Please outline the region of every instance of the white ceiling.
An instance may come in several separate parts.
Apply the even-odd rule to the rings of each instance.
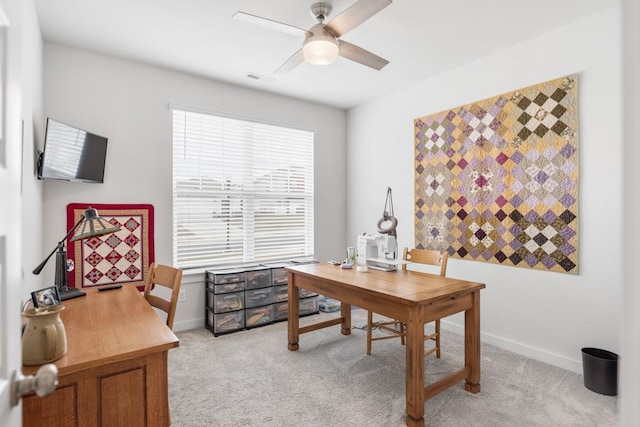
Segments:
[[[274,75],[275,70],[302,46],[302,39],[231,18],[235,12],[241,11],[307,29],[315,23],[308,8],[315,0],[35,0],[44,40],[50,42],[193,74],[204,77],[347,109],[389,92],[405,87],[535,36],[614,6],[617,0],[540,0],[530,1],[496,0],[397,0],[357,28],[341,38],[388,59],[391,63],[380,71],[340,58],[332,64],[321,66],[304,63],[285,75]],[[326,0],[334,7],[329,20],[351,5],[356,0]],[[259,80],[249,79],[247,73],[262,76]],[[549,48],[571,49],[560,44]]]

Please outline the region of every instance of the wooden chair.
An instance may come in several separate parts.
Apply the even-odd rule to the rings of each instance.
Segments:
[[[396,338],[400,338],[403,346],[405,343],[405,325],[402,321],[390,319],[373,322],[373,313],[368,310],[367,327],[367,354],[371,355],[371,345],[372,341]],[[448,253],[433,250],[413,249],[404,248],[403,255],[403,260],[427,265],[440,266],[440,276],[445,277],[446,273],[448,257]],[[424,336],[425,341],[430,340],[435,341],[435,347],[425,351],[425,357],[435,351],[437,359],[441,357],[440,344],[440,319],[435,321],[435,332]],[[372,337],[372,330],[375,328],[388,333],[387,335]],[[407,265],[403,264],[401,269],[406,270]]]
[[[152,263],[150,266],[149,271],[145,285],[144,296],[151,306],[159,309],[167,313],[166,325],[172,330],[177,305],[182,276],[182,270],[169,266]],[[159,296],[151,294],[152,289],[154,285],[158,285],[171,289],[171,294],[170,301]]]

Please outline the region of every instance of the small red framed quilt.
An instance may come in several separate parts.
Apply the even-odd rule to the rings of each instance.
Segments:
[[[114,204],[72,203],[67,205],[67,229],[71,228],[80,219],[86,208],[90,206],[97,210],[99,215],[120,227],[120,231],[110,234],[67,243],[67,252],[68,260],[73,262],[74,269],[69,272],[68,282],[70,287],[80,288],[113,284],[133,284],[143,291],[150,264],[154,262],[154,210],[152,204]]]

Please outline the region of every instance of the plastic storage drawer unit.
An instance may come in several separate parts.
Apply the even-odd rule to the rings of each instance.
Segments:
[[[273,320],[276,321],[280,321],[287,320],[288,318],[288,302],[279,302],[273,304]]]
[[[206,327],[213,332],[215,336],[222,334],[244,329],[245,327],[245,314],[244,310],[240,310],[226,313],[216,314],[209,310],[208,311],[207,323]]]
[[[314,314],[319,312],[318,300],[318,296],[312,296],[314,297],[302,298],[299,301],[299,316],[304,316]]]
[[[273,286],[284,285],[288,284],[288,274],[284,267],[279,267],[277,268],[273,268],[272,271],[272,280]]]
[[[211,292],[218,294],[240,292],[244,290],[245,282],[245,274],[243,270],[235,269],[223,269],[219,270],[207,270],[205,274],[205,279],[207,294],[207,308],[211,308],[220,313],[220,309],[216,309],[213,301],[213,297],[208,293]]]
[[[284,302],[288,300],[288,285],[284,284],[286,285],[277,285],[273,287],[273,299],[274,303],[280,302]]]
[[[232,282],[234,283],[220,284],[214,284],[213,289],[214,293],[218,294],[234,292],[243,291],[245,284],[244,282]],[[209,285],[207,289],[210,289]]]
[[[251,328],[268,324],[272,322],[273,318],[273,305],[269,305],[264,307],[251,308],[245,309],[246,323],[246,327]]]
[[[213,306],[215,314],[238,310],[244,308],[244,292],[234,292],[236,293],[218,294],[213,294]]]
[[[258,307],[268,305],[273,303],[273,287],[266,287],[268,288],[255,289],[251,289],[246,291],[245,296],[245,307],[248,308]]]
[[[241,282],[245,282],[245,270],[235,268],[233,269],[209,270],[206,271],[206,281],[215,284],[224,284]]]
[[[299,298],[306,298],[314,296],[317,296],[318,294],[314,292],[305,290],[306,289],[299,289]]]
[[[318,296],[312,296],[314,297],[302,298],[299,301],[299,315],[300,317],[309,315],[319,313]],[[279,302],[273,304],[273,320],[277,321],[288,320],[288,302]]]
[[[245,275],[246,279],[246,285],[245,289],[255,289],[267,287],[271,287],[271,269],[265,267],[261,267],[250,271],[246,271]]]

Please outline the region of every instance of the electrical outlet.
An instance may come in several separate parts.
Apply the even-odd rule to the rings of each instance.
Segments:
[[[183,289],[179,291],[179,299],[178,297],[179,302],[183,302],[186,301],[186,290]]]

